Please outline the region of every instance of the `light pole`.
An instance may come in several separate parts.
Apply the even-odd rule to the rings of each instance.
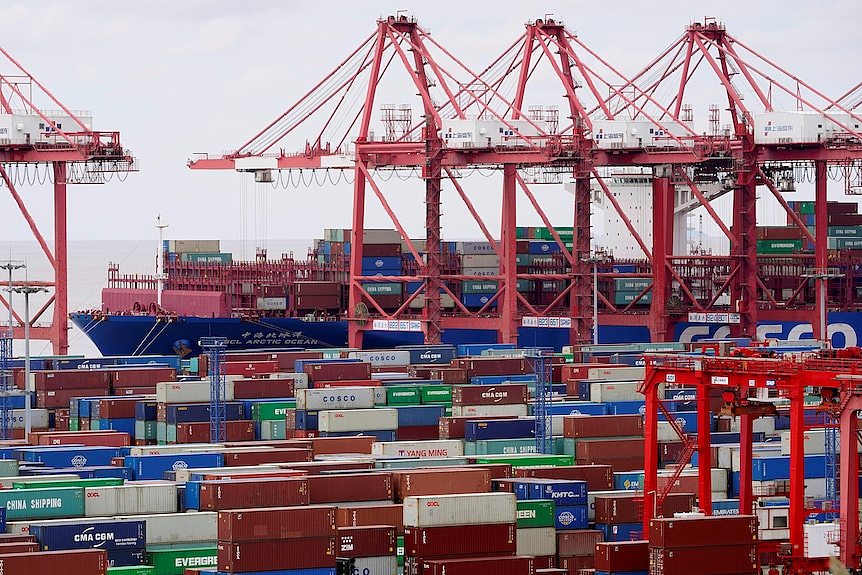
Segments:
[[[0,269],[6,270],[8,273],[8,279],[7,290],[11,295],[12,289],[12,283],[13,271],[26,268],[26,264],[22,262],[16,262],[10,260],[0,266]],[[8,319],[10,332],[13,328],[14,324],[12,302],[11,303],[11,296],[8,302]]]
[[[25,306],[24,327],[25,352],[25,438],[28,437],[32,429],[31,398],[32,388],[30,379],[30,324],[29,297],[31,294],[47,292],[47,288],[27,285],[23,285],[11,289],[13,292],[24,295]]]
[[[593,332],[592,337],[594,345],[598,345],[599,341],[598,303],[598,264],[606,262],[607,258],[606,254],[600,251],[597,251],[589,257],[584,257],[581,261],[592,264],[593,268]]]

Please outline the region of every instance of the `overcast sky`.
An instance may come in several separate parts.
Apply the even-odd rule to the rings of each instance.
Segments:
[[[635,72],[679,36],[688,22],[712,15],[726,23],[729,32],[835,97],[862,79],[858,33],[862,4],[857,0],[811,2],[781,0],[680,2],[512,1],[359,2],[231,0],[167,0],[127,2],[89,0],[22,2],[4,0],[0,5],[4,47],[71,108],[93,110],[96,129],[121,131],[123,143],[138,157],[141,170],[122,183],[70,187],[69,234],[72,239],[140,239],[151,234],[157,212],[169,221],[171,238],[240,238],[243,234],[285,238],[319,238],[324,227],[350,227],[350,186],[266,191],[266,222],[255,219],[253,184],[231,172],[191,172],[185,162],[194,153],[233,150],[294,101],[373,31],[376,18],[402,8],[411,11],[434,37],[476,70],[520,36],[525,21],[553,13],[590,46],[627,73]],[[5,191],[0,190],[0,241],[30,240],[27,228]],[[420,231],[422,209],[421,184],[405,184],[393,202],[404,214],[413,234]],[[51,204],[47,190],[37,187],[21,188],[38,221],[49,221]],[[446,233],[455,237],[479,236],[458,208],[444,208]],[[572,200],[556,188],[542,192],[554,213],[565,213]],[[492,221],[496,220],[494,194],[485,184],[476,202]],[[369,226],[388,227],[380,209],[370,207]],[[241,225],[243,188],[246,192],[245,226]],[[520,223],[537,224],[537,217],[526,214]]]

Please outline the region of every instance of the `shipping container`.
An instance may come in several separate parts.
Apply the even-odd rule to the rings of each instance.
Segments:
[[[361,380],[366,380],[371,378],[371,364],[363,362],[341,361],[329,363],[312,363],[303,365],[303,370],[309,377],[310,383],[322,381]]]
[[[80,517],[84,516],[84,494],[82,488],[67,487],[63,488],[51,488],[47,487],[39,489],[17,490],[0,490],[0,506],[6,509],[6,520],[21,520],[51,518]]]
[[[326,538],[313,538],[251,541],[239,543],[218,542],[218,570],[230,573],[238,573],[254,571],[273,571],[293,569],[304,569],[322,567],[334,567],[336,562],[336,537]]]
[[[555,521],[555,505],[553,501],[549,500],[519,500],[517,503],[517,525],[518,529],[530,529],[537,528],[554,527]]]
[[[613,474],[611,465],[576,465],[572,466],[544,467],[546,466],[524,467],[516,469],[515,474],[519,477],[527,477],[555,479],[581,480],[587,482],[588,492],[613,489]]]
[[[404,527],[428,527],[448,525],[469,525],[499,523],[515,523],[517,513],[515,495],[507,493],[490,493],[486,494],[454,495],[409,497],[404,500]]]
[[[650,570],[649,541],[627,541],[625,542],[601,542],[596,544],[595,551],[595,570],[611,573],[634,572],[644,572]],[[693,570],[690,564],[688,574]]]
[[[470,405],[505,405],[526,403],[528,399],[527,386],[518,384],[509,384],[505,385],[484,385],[454,386],[452,397],[453,405],[463,406]]]
[[[147,551],[150,564],[155,567],[155,573],[159,575],[183,575],[186,570],[211,567],[216,567],[218,563],[217,549],[215,545],[198,545],[178,547],[171,546],[152,548],[148,546]]]
[[[569,416],[563,417],[563,429],[565,437],[579,438],[583,437],[592,438],[639,436],[643,436],[643,417],[639,415],[619,415],[615,416]]]
[[[368,557],[395,556],[397,545],[396,530],[394,526],[365,526],[361,527],[341,527],[337,529],[337,539],[336,552],[338,557],[355,558]]]
[[[298,410],[311,410],[309,411],[352,409],[373,409],[375,405],[375,394],[374,389],[366,387],[342,387],[340,388],[303,389],[296,390],[296,406]]]
[[[370,474],[350,474],[312,475],[307,478],[309,504],[320,504],[355,501],[362,502],[382,500],[392,500],[393,490],[392,475],[388,473],[374,473]]]
[[[492,573],[496,575],[531,575],[535,573],[535,557],[509,556],[499,557],[427,560],[423,562],[422,571],[423,575],[475,575],[479,573]]]
[[[594,503],[595,522],[607,524],[634,523],[642,520],[643,510],[643,496],[633,493],[623,495],[595,496]],[[661,513],[662,517],[672,517],[677,513],[690,513],[696,504],[696,498],[694,494],[669,493],[662,504]]]
[[[465,556],[487,554],[497,554],[501,555],[514,554],[516,550],[516,528],[514,523],[496,523],[498,524],[467,525],[432,527],[405,527],[404,541],[405,557],[426,557]]]
[[[428,469],[393,472],[394,496],[397,501],[403,501],[406,497],[451,494],[480,493],[490,491],[491,475],[487,469],[464,469],[454,472],[450,469]]]
[[[277,478],[242,479],[236,478],[225,480],[203,482],[200,486],[200,510],[220,510],[261,507],[279,507],[295,505],[307,505],[309,501],[309,490],[307,480],[298,478]]]
[[[77,524],[45,525],[34,524],[30,528],[30,534],[34,536],[43,551],[99,548],[107,551],[134,550],[146,547],[146,522],[139,520],[113,520],[109,521],[83,521]]]
[[[394,409],[356,409],[352,410],[329,410],[319,412],[318,427],[320,431],[335,432],[354,432],[370,430],[396,430],[398,426],[398,412]]]
[[[720,531],[722,545],[749,545],[757,540],[757,518],[751,515],[739,515],[731,517],[710,517],[670,518],[655,519],[650,522],[650,540],[654,546],[667,548],[700,547],[716,544],[715,534]]]
[[[517,529],[517,536],[516,555],[545,556],[556,555],[556,532],[554,527],[545,528]]]
[[[759,567],[757,545],[751,543],[744,545],[713,545],[706,547],[669,548],[653,547],[649,549],[650,571],[656,575],[687,575],[692,572],[692,565],[704,566],[698,569],[710,575],[757,574],[761,572]]]
[[[155,482],[151,483],[137,483],[118,486],[84,488],[84,495],[85,516],[90,517],[147,514],[172,513],[177,512],[177,485],[172,482]]]
[[[309,506],[307,507],[283,507],[267,509],[249,509],[221,511],[218,515],[218,540],[230,542],[244,542],[260,540],[294,539],[336,536],[336,507]]]
[[[63,573],[87,575],[106,575],[108,566],[107,552],[102,550],[89,549],[85,550],[63,551],[55,551],[35,553],[17,553],[0,555],[0,573],[11,575],[47,574],[52,573]]]
[[[592,555],[596,554],[596,544],[603,541],[603,535],[601,531],[597,530],[568,530],[557,532],[557,554],[561,557],[568,557]]]
[[[399,534],[403,534],[404,530],[403,520],[404,516],[402,504],[381,504],[375,505],[362,505],[346,507],[338,507],[336,520],[338,527],[354,527],[378,525],[394,525]]]
[[[372,455],[396,457],[430,458],[435,457],[459,457],[464,455],[463,442],[456,440],[438,440],[434,441],[413,441],[379,442],[372,444]]]
[[[354,559],[353,566],[354,570],[352,575],[397,575],[398,571],[398,558],[394,555],[377,557],[358,557]],[[320,574],[324,575],[330,574]]]

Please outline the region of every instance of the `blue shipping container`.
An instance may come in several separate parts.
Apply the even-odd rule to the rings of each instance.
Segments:
[[[601,404],[585,402],[553,402],[547,407],[550,414],[555,416],[566,415],[608,415],[608,409],[606,404]]]
[[[143,421],[153,421],[157,420],[157,401],[138,401],[136,404],[136,420]]]
[[[110,521],[83,521],[79,523],[54,525],[50,524],[39,525],[35,524],[30,527],[30,534],[34,536],[42,549],[47,551],[97,548],[109,551],[114,550],[121,550],[140,549],[146,546],[146,521],[112,520]]]
[[[69,446],[52,447],[36,447],[24,449],[19,452],[23,461],[38,462],[44,463],[46,467],[60,468],[98,466],[107,466],[111,464],[111,460],[119,455],[118,449],[113,447]]]
[[[607,406],[607,410],[608,415],[643,415],[645,412],[645,405],[644,401],[617,401],[613,402],[606,402],[603,404]]]
[[[166,410],[166,422],[170,424],[203,422],[210,422],[210,405],[207,403],[197,403],[195,404],[168,404]],[[237,421],[243,419],[243,405],[238,402],[225,402],[225,417],[227,421]]]
[[[438,426],[440,418],[444,416],[445,406],[441,405],[428,405],[426,406],[388,406],[397,410],[398,414],[398,428],[407,427]]]
[[[535,437],[535,418],[526,419],[474,421],[467,421],[465,425],[465,440],[470,442],[483,440],[498,439],[511,439]]]
[[[142,456],[130,456],[125,459],[125,466],[132,470],[133,480],[147,480],[162,479],[164,472],[177,469],[223,467],[223,455],[219,453],[182,453],[180,454],[148,455]]]
[[[603,524],[597,524],[595,528],[603,532],[604,540],[608,542],[613,542],[632,541],[634,537],[640,538],[639,534],[643,534],[643,523]]]
[[[362,257],[362,268],[370,270],[397,269],[400,272],[402,265],[402,258],[399,256],[382,256],[378,257]]]
[[[726,500],[713,501],[712,506],[713,516],[725,515],[739,515],[739,499],[728,499]]]
[[[536,241],[534,240],[529,242],[529,254],[536,255],[558,253],[562,252],[560,246],[554,241]]]
[[[131,550],[122,550],[108,551],[108,566],[113,568],[139,566],[147,564],[147,554],[145,548]]]
[[[409,351],[411,364],[427,365],[432,364],[442,364],[449,365],[451,361],[457,357],[456,349],[452,346],[400,346],[396,349],[405,349]]]
[[[302,430],[318,430],[318,411],[295,410],[295,429]]]
[[[531,490],[530,499],[549,499],[554,501],[559,506],[578,506],[587,504],[587,482],[578,480],[544,480],[540,482],[535,482],[531,484]]]
[[[777,457],[760,457],[752,459],[752,479],[755,481],[765,480],[790,479],[790,457],[779,456]],[[807,455],[804,459],[804,477],[807,479],[822,478],[826,477],[826,460],[825,455]]]
[[[535,374],[526,374],[522,375],[485,376],[475,376],[470,379],[470,383],[473,385],[498,385],[510,383],[536,383],[537,379]]]
[[[460,296],[461,302],[467,307],[479,308],[485,306],[492,298],[494,294],[465,293]],[[490,307],[496,307],[499,300],[499,298],[493,302]]]
[[[614,472],[613,476],[614,486],[614,490],[631,490],[635,491],[641,488],[640,484],[642,472]]]
[[[588,528],[588,514],[586,505],[575,505],[567,506],[557,505],[555,508],[555,526],[557,530],[575,530]]]
[[[91,420],[91,430],[112,430],[127,433],[133,438],[135,434],[135,424],[136,420],[133,418],[118,418],[116,419],[99,419]]]

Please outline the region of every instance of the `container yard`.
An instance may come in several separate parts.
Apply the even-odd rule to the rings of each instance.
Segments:
[[[66,184],[98,183],[139,169],[118,131],[94,131],[92,113],[73,112],[1,48],[0,95],[0,175],[52,266],[52,279],[19,281],[22,265],[6,262],[4,286],[25,303],[22,311],[0,296],[10,320],[0,328],[0,575],[747,575],[862,573],[859,422],[862,409],[862,214],[852,196],[862,194],[862,87],[832,98],[743,42],[712,17],[692,23],[638,74],[626,76],[582,39],[552,15],[530,19],[498,57],[475,71],[411,16],[401,13],[374,21],[368,37],[277,119],[230,153],[194,155],[188,168],[239,172],[257,184],[308,189],[307,173],[352,190],[352,219],[324,229],[305,255],[239,259],[216,239],[166,239],[160,218],[155,273],[128,273],[111,263],[100,309],[69,312]],[[27,184],[16,169],[38,164],[53,174],[54,242],[49,248],[16,188]],[[441,194],[445,188],[469,215],[482,238],[444,238]],[[418,235],[390,201],[391,187],[418,184],[423,223]],[[489,227],[474,202],[474,175],[493,182],[500,224]],[[694,213],[721,235],[717,251],[692,242],[689,225]],[[94,343],[102,357],[69,355],[69,322]],[[538,185],[572,196],[569,214],[551,213]],[[368,226],[366,201],[376,201],[390,223],[384,228]],[[30,338],[46,338],[56,355],[31,354]],[[606,220],[604,244],[593,237],[593,209]],[[525,199],[543,225],[527,225],[518,209]],[[780,217],[758,221],[763,197]],[[829,200],[828,182],[838,184],[847,201]],[[30,296],[50,291],[48,303],[31,310]],[[385,75],[386,94],[413,104],[380,104]],[[813,192],[814,200],[794,198],[797,186]],[[713,87],[693,95],[704,74]],[[694,118],[704,92],[712,104]],[[50,309],[50,326],[32,324]],[[407,72],[407,79],[389,82],[393,70]],[[24,342],[24,356],[13,353],[13,341]]]

